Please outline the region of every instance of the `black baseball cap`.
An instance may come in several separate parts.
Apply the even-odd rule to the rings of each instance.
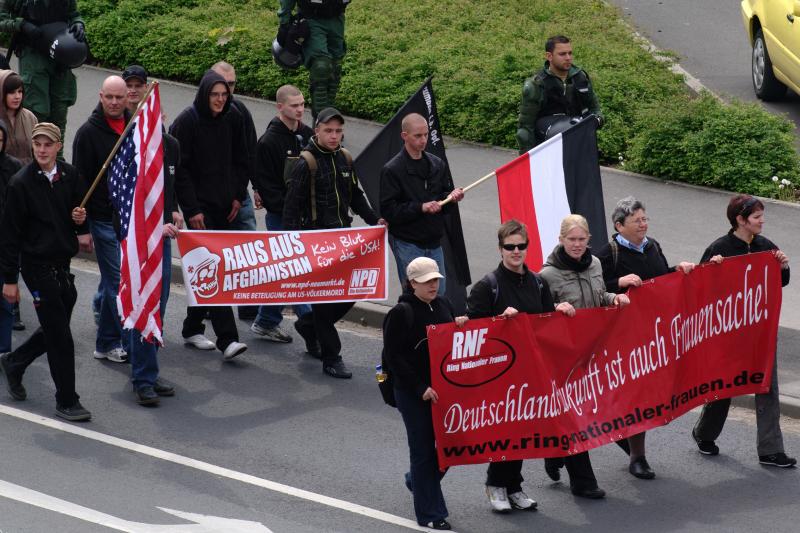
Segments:
[[[142,82],[147,83],[148,74],[146,70],[143,66],[137,65],[130,65],[124,70],[122,74],[122,78],[126,81],[131,78],[139,78]]]
[[[324,124],[335,118],[337,118],[344,124],[345,121],[343,115],[336,109],[332,107],[327,107],[320,111],[318,115],[316,120],[315,125]]]

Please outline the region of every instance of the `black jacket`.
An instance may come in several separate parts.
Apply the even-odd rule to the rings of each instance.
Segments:
[[[643,254],[616,243],[617,253],[617,258],[615,263],[610,242],[605,244],[596,255],[600,259],[603,270],[603,276],[608,292],[625,293],[628,289],[619,287],[619,278],[631,274],[637,274],[643,281],[669,273],[675,269],[669,266],[660,246],[655,239],[649,237]],[[616,233],[611,238],[616,239]]]
[[[245,147],[248,153],[247,160],[248,165],[247,176],[247,180],[254,183],[254,179],[256,164],[256,149],[257,135],[253,118],[249,110],[243,102],[231,96],[231,104],[234,109],[239,112],[242,118],[242,123],[244,130],[244,137]]]
[[[453,191],[449,186],[444,161],[432,154],[423,151],[423,157],[428,161],[429,169],[427,175],[421,175],[404,146],[382,169],[380,181],[380,214],[387,220],[390,234],[400,240],[413,243],[424,248],[437,248],[444,234],[444,213],[426,214],[422,212],[422,203],[443,200]],[[447,205],[444,209],[449,209],[452,205]]]
[[[169,131],[180,143],[181,157],[176,184],[179,201],[186,219],[204,211],[227,214],[231,210],[233,199],[243,201],[247,195],[248,167],[248,156],[245,130],[241,114],[230,106],[232,99],[228,98],[222,111],[218,116],[213,117],[209,105],[209,95],[213,86],[219,82],[227,87],[223,77],[212,71],[207,71],[201,80],[193,105],[188,107],[178,115],[172,124]]]
[[[355,171],[340,150],[330,151],[320,148],[316,142],[316,137],[313,137],[306,148],[314,155],[318,166],[316,176],[310,176],[309,168],[305,160],[300,158],[292,170],[284,203],[283,224],[285,230],[316,229],[325,229],[350,227],[352,219],[349,215],[350,208],[370,225],[377,224],[378,219],[359,186]],[[310,206],[311,179],[315,179],[316,220],[312,220],[312,214]]]
[[[733,234],[733,230],[729,230],[728,234],[719,238],[712,242],[704,252],[700,261],[701,263],[709,261],[712,256],[719,255],[726,257],[731,257],[760,252],[779,249],[775,244],[768,239],[759,235],[755,235],[753,239],[749,244],[740,239]],[[782,286],[788,285],[790,278],[790,269],[781,269]]]
[[[21,162],[14,157],[5,152],[7,141],[0,144],[0,216],[2,216],[5,204],[7,186],[12,176],[18,172],[22,166]],[[2,130],[4,140],[8,138],[8,132],[6,124],[0,119],[0,130]]]
[[[108,157],[119,138],[119,134],[111,128],[102,109],[102,105],[98,103],[88,120],[77,130],[73,142],[72,163],[78,171],[87,189],[89,188]],[[108,192],[107,171],[100,179],[87,204],[87,211],[89,218],[100,221],[111,222],[113,209]],[[127,108],[124,112],[125,124],[129,121],[131,116]]]
[[[265,132],[258,141],[256,149],[256,164],[255,179],[253,187],[259,192],[264,206],[268,212],[282,215],[287,188],[285,177],[285,166],[288,157],[298,157],[303,147],[307,145],[314,133],[312,129],[301,122],[296,132],[291,130],[277,117],[273,117]]]
[[[554,305],[547,282],[542,278],[537,278],[541,285],[541,291],[535,275],[525,266],[523,275],[507,269],[501,262],[493,272],[497,281],[497,291],[494,295],[487,276],[486,276],[473,285],[467,300],[467,317],[472,318],[484,318],[500,315],[508,307],[512,307],[521,312],[533,314],[554,311]]]
[[[425,303],[410,292],[406,292],[399,297],[398,302],[405,302],[410,306],[413,316],[411,329],[408,327],[409,321],[405,314],[408,309],[405,305],[396,305],[389,312],[386,319],[384,338],[384,353],[395,387],[416,392],[420,398],[431,384],[430,363],[426,329],[428,325],[452,322],[454,318],[452,309],[448,301],[440,297],[435,298],[430,304]]]
[[[78,172],[73,166],[63,162],[57,162],[59,179],[51,184],[35,160],[13,176],[8,186],[6,207],[3,213],[0,236],[0,274],[6,283],[15,283],[18,278],[19,265],[43,264],[68,267],[71,258],[79,252],[76,234],[89,233],[88,222],[78,227],[72,222],[71,215],[73,208],[79,205],[86,191],[83,181],[79,179]]]

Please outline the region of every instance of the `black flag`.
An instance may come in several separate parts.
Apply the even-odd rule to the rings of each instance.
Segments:
[[[403,145],[401,137],[401,123],[403,118],[410,113],[418,113],[427,119],[429,128],[429,137],[426,150],[442,159],[446,166],[446,177],[450,188],[454,188],[441,131],[431,80],[429,77],[414,95],[409,98],[379,133],[365,148],[356,159],[354,163],[361,184],[373,208],[378,212],[380,204],[380,180],[381,170],[386,163],[399,152]],[[441,243],[445,257],[447,283],[446,296],[458,314],[463,314],[466,309],[466,287],[471,284],[470,274],[458,204],[454,204],[443,211],[445,226],[445,233]]]

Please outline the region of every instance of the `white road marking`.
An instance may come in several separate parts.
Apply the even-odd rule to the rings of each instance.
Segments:
[[[308,491],[222,467],[163,450],[137,443],[45,417],[5,405],[0,405],[0,413],[56,430],[75,435],[134,452],[241,482],[290,496],[310,501],[416,531],[433,531],[419,525],[414,521],[354,503]]]
[[[177,524],[173,525],[132,522],[116,517],[36,491],[14,484],[0,480],[0,496],[76,518],[88,522],[104,526],[115,530],[132,533],[214,533],[222,531],[229,533],[273,533],[270,529],[257,522],[203,515],[178,511],[160,507],[158,509],[177,517],[194,522],[193,524]]]

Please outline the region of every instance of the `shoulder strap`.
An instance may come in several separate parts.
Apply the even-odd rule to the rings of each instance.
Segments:
[[[318,169],[316,158],[314,156],[309,150],[301,150],[300,155],[305,161],[309,169],[309,184],[310,192],[309,196],[310,200],[311,216],[311,221],[312,227],[315,223],[317,218],[317,213],[315,184],[316,176]]]
[[[493,300],[493,306],[497,303],[499,296],[499,287],[496,275],[493,270],[487,274],[484,278],[487,282],[490,288],[492,294]]]
[[[345,157],[347,162],[348,166],[352,167],[353,165],[353,157],[350,151],[343,147],[340,147],[340,150]]]
[[[356,180],[357,180],[353,166],[353,157],[350,151],[343,147],[340,147],[340,152],[344,155],[347,165],[350,169],[351,174],[351,178],[348,183],[347,200],[348,206],[350,205],[352,198],[353,191],[353,187],[356,186]]]
[[[619,246],[615,238],[613,236],[610,240],[610,248],[612,256],[613,268],[615,272],[617,268],[619,250]]]

